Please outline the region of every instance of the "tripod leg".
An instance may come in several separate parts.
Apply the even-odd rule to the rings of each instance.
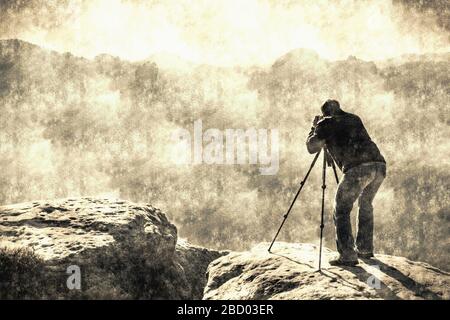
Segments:
[[[325,152],[327,153],[328,158],[327,160],[329,164],[331,164],[334,174],[336,181],[337,184],[339,184],[339,180],[337,172],[335,163],[333,159],[329,153],[327,148],[326,150],[325,148]]]
[[[268,250],[270,252],[271,249],[283,226],[293,206],[303,187],[319,156],[321,151],[319,151],[314,158],[307,173],[302,181],[301,180],[300,186],[287,212],[284,216],[284,218],[270,246]]]
[[[339,180],[335,164],[333,160],[332,161],[332,167],[334,172],[335,180],[336,178],[336,183],[339,184]]]
[[[322,246],[323,233],[324,225],[324,213],[325,199],[326,179],[326,167],[327,163],[326,158],[326,149],[325,149],[323,162],[322,181],[322,196],[321,213],[320,234],[320,239],[319,260],[319,271],[321,270],[321,266]]]

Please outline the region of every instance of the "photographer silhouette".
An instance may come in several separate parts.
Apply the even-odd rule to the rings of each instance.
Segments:
[[[334,100],[328,100],[321,106],[322,116],[316,116],[306,142],[308,152],[317,153],[325,146],[334,161],[344,174],[338,186],[335,198],[334,213],[334,219],[336,230],[336,240],[339,257],[329,262],[333,265],[354,265],[358,264],[358,258],[373,258],[373,208],[372,203],[375,196],[386,175],[386,163],[377,146],[371,139],[359,117],[355,115],[342,110],[338,101]],[[350,215],[354,202],[358,199],[359,209],[357,227],[356,248],[354,241],[350,219]]]

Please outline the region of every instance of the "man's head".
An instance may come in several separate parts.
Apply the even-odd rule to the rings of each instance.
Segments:
[[[322,105],[321,109],[323,116],[331,116],[336,114],[340,112],[341,111],[339,102],[336,100],[328,100]]]

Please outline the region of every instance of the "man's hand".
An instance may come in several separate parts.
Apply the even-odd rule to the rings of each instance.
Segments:
[[[307,145],[308,152],[311,154],[319,152],[322,147],[324,146],[325,142],[325,140],[320,140],[315,133],[317,124],[323,117],[318,115],[317,117],[316,115],[313,121],[313,127],[311,128],[311,132],[309,133],[306,145]]]
[[[320,121],[323,117],[318,115],[316,116],[315,117],[313,121],[313,127],[316,127],[319,120]]]

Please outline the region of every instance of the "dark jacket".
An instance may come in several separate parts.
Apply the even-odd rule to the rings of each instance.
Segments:
[[[307,140],[307,148],[310,153],[315,153],[320,150],[324,142],[330,154],[338,166],[344,173],[351,168],[367,162],[381,162],[385,163],[385,159],[381,154],[376,144],[371,139],[359,117],[353,114],[342,111],[338,114],[330,117],[326,117],[319,121],[316,126],[312,128]]]

